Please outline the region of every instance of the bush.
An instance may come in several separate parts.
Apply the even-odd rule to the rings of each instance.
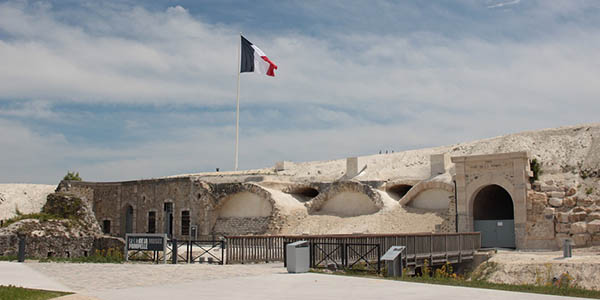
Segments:
[[[79,172],[72,172],[68,171],[68,172],[63,178],[63,180],[80,181],[82,181],[82,179],[79,174]]]
[[[124,257],[121,249],[114,248],[110,248],[103,250],[97,250],[91,255],[86,257],[66,258],[54,257],[44,258],[39,261],[41,262],[60,262],[83,263],[124,263]]]
[[[530,168],[533,173],[533,177],[531,179],[532,183],[535,181],[539,180],[539,176],[543,173],[541,169],[541,165],[536,158],[535,158],[531,160],[530,164]]]
[[[5,256],[0,256],[0,261],[17,261],[18,259],[19,258],[15,255],[7,255]]]

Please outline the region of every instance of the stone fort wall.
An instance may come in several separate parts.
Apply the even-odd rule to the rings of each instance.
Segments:
[[[183,177],[108,183],[102,183],[67,181],[61,183],[58,189],[72,193],[91,202],[96,218],[105,232],[114,236],[123,236],[127,230],[126,217],[130,208],[132,212],[130,232],[147,233],[152,231],[158,233],[167,232],[165,225],[168,213],[165,209],[166,202],[172,207],[172,233],[174,237],[180,239],[189,237],[184,231],[188,231],[192,225],[196,225],[198,229],[197,236],[205,236],[219,234],[264,234],[273,231],[273,224],[280,215],[270,195],[263,189],[253,184],[237,183],[230,183],[212,184],[196,180],[190,177]],[[253,193],[262,199],[266,199],[273,208],[269,216],[220,217],[220,210],[231,197],[243,193]],[[151,212],[154,216],[154,222],[151,222]],[[183,214],[190,214],[188,218]]]

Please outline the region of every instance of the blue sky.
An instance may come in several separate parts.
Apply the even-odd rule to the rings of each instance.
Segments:
[[[349,156],[375,154],[380,150],[403,150],[456,143],[515,132],[598,121],[600,81],[600,3],[596,1],[500,0],[424,1],[0,1],[0,141],[0,182],[57,183],[68,170],[79,171],[86,181],[110,181],[156,177],[183,173],[232,169],[234,154],[236,75],[239,31],[263,50],[279,67],[274,78],[252,74],[241,74],[240,167],[244,169],[267,167],[281,160],[301,161],[337,159]]]

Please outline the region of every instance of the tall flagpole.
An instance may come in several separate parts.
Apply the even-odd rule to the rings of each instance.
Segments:
[[[238,56],[237,79],[237,90],[236,113],[236,130],[235,153],[235,166],[234,168],[236,172],[238,170],[238,166],[239,138],[239,109],[240,103],[239,105],[240,85],[240,67],[241,61],[241,31],[240,34],[240,38],[238,41]]]

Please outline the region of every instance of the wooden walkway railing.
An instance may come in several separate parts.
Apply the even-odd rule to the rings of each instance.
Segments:
[[[458,263],[472,259],[473,255],[481,246],[480,233],[476,232],[466,233],[426,233],[404,234],[370,234],[358,235],[354,234],[342,235],[274,235],[252,236],[226,236],[226,264],[284,261],[284,245],[295,241],[304,240],[315,243],[376,244],[380,245],[381,252],[385,253],[391,246],[407,246],[404,258],[405,266],[412,267],[422,266],[426,259],[430,265],[437,265],[447,263]],[[371,253],[370,256],[376,256],[376,253]]]

